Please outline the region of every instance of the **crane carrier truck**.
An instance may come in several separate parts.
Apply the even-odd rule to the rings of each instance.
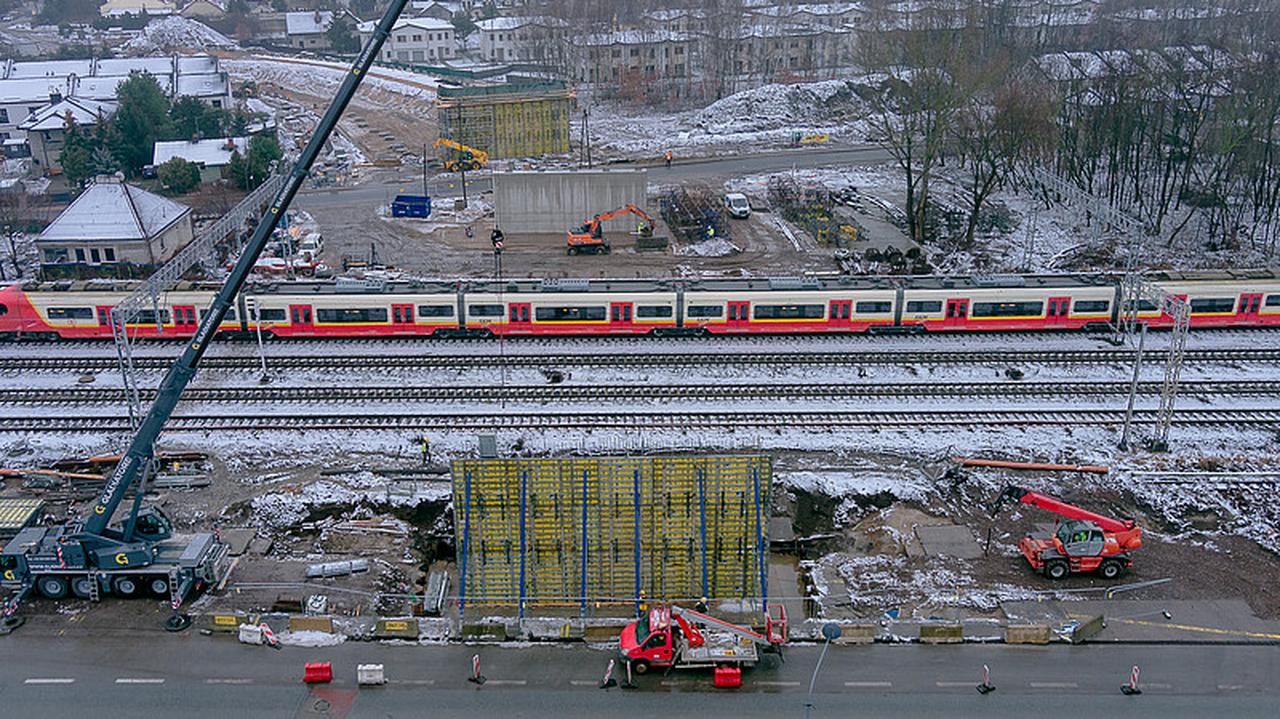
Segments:
[[[329,107],[258,224],[226,280],[202,318],[194,336],[164,377],[155,399],[122,458],[105,483],[86,519],[60,526],[28,528],[17,535],[0,551],[0,584],[13,592],[4,605],[4,626],[10,629],[21,621],[15,614],[21,601],[34,590],[52,599],[70,594],[95,600],[106,593],[127,597],[145,593],[168,597],[173,613],[165,627],[175,632],[190,626],[190,618],[178,610],[190,593],[221,581],[228,570],[228,548],[214,533],[174,536],[171,522],[158,508],[141,506],[146,476],[153,462],[155,442],[164,428],[215,333],[320,152],[371,65],[408,0],[392,0],[368,42],[352,64]],[[111,520],[130,489],[138,486],[129,516],[114,525]]]

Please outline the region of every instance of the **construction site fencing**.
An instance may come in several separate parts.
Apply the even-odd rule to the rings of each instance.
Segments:
[[[644,457],[557,459],[466,459],[453,462],[451,473],[459,563],[459,609],[464,612],[468,602],[516,605],[520,617],[527,606],[553,605],[574,596],[582,614],[593,604],[624,597],[638,609],[643,602],[695,597],[724,600],[767,596],[768,529],[771,461],[764,456],[723,456],[719,457]]]

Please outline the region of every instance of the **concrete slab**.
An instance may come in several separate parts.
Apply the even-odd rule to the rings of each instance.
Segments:
[[[231,556],[239,556],[244,554],[248,549],[250,544],[254,539],[256,535],[256,529],[252,528],[230,528],[220,530],[219,534],[221,538],[229,547],[229,552]]]
[[[798,621],[802,620],[806,615],[803,593],[799,580],[798,558],[788,555],[770,553],[768,575],[770,603],[780,602],[785,606],[788,617]]]
[[[788,543],[795,540],[794,528],[791,519],[786,517],[771,517],[768,522],[768,536],[770,541],[777,543]]]
[[[982,556],[981,547],[968,527],[961,525],[921,525],[915,527],[915,533],[921,542],[927,555],[932,556],[946,556],[965,559],[976,559]]]

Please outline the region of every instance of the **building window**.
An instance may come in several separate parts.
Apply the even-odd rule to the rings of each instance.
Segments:
[[[413,42],[421,42],[422,40],[422,35],[418,34],[416,34],[412,36],[413,38]]]
[[[94,264],[101,264],[101,254],[99,248],[93,248],[90,250],[91,262]]]
[[[84,248],[76,248],[75,251],[76,261],[83,264],[86,260],[86,254]]]
[[[10,122],[7,108],[0,108],[0,123],[4,123],[6,124]]]
[[[103,251],[104,259],[108,262],[116,262],[116,257],[114,248],[104,248]]]

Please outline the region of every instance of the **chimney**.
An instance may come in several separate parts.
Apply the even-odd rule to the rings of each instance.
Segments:
[[[50,90],[49,96],[51,104],[55,104],[59,103],[63,99],[61,93],[56,90]]]

